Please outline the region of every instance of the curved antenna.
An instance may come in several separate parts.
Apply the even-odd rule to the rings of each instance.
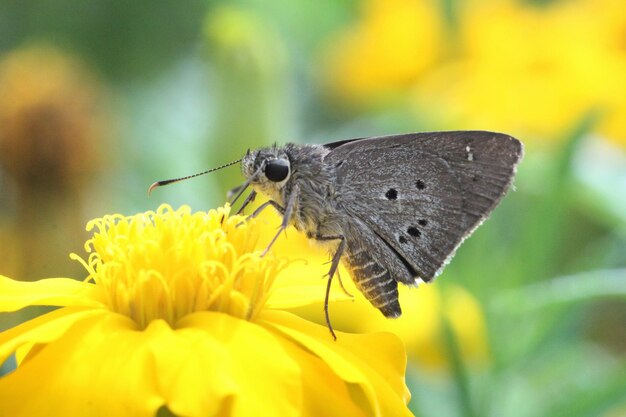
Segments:
[[[149,196],[154,188],[189,179],[209,173],[241,162],[243,158],[240,159],[211,169],[206,171],[178,178],[163,180],[155,182],[149,187],[148,192]]]

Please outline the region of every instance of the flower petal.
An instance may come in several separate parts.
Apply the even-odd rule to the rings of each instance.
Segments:
[[[64,334],[70,326],[81,320],[86,318],[100,315],[107,312],[104,310],[98,310],[82,307],[69,307],[56,310],[40,316],[0,333],[0,364],[4,362],[8,356],[15,352],[20,346],[27,345],[44,344],[54,341]]]
[[[324,360],[298,344],[286,338],[279,338],[287,355],[298,363],[301,371],[302,393],[302,403],[300,415],[314,417],[322,416],[327,417],[362,417],[366,415],[359,402],[354,400],[353,396],[355,385],[345,383]]]
[[[25,307],[35,305],[60,306],[84,306],[101,307],[103,304],[99,302],[98,291],[95,285],[86,282],[65,278],[53,278],[45,279],[33,282],[25,282],[14,280],[4,276],[0,275],[0,312],[7,312],[16,311]]]
[[[266,304],[266,308],[273,309],[285,309],[308,306],[323,303],[324,301],[327,282],[328,264],[326,258],[315,256],[305,262],[303,261],[294,261],[288,266],[278,275],[271,295]],[[335,275],[333,289],[329,295],[329,301],[333,302],[342,301],[352,301],[354,298],[348,295],[338,287]],[[343,266],[340,266],[339,271],[342,277],[349,277],[350,276]]]
[[[266,416],[294,416],[299,414],[301,398],[300,370],[289,356],[282,354],[283,350],[272,333],[255,324],[220,313],[204,312],[190,315],[181,321],[179,329],[174,330],[162,320],[155,320],[143,331],[134,331],[132,322],[122,315],[108,313],[103,316],[83,320],[68,330],[63,337],[45,346],[12,373],[0,379],[0,403],[8,416],[49,416],[52,409],[59,416],[105,415],[143,417],[154,416],[159,408],[165,406],[176,415],[195,416],[219,415],[240,416],[258,415],[260,408]]]
[[[289,313],[278,311],[265,311],[259,318],[259,323],[277,331],[316,355],[326,363],[336,375],[348,383],[358,385],[360,393],[356,391],[351,392],[351,396],[362,397],[361,405],[366,413],[373,416],[390,415],[397,416],[412,415],[406,406],[410,396],[409,392],[404,382],[404,372],[406,365],[406,357],[401,341],[395,336],[385,333],[358,335],[339,333],[337,341],[333,341],[326,328],[309,322]]]
[[[215,402],[206,391],[219,389],[230,395],[228,406],[229,416],[248,416],[252,415],[275,416],[295,416],[300,414],[302,392],[300,370],[298,365],[284,350],[274,334],[253,323],[221,313],[211,312],[199,312],[187,316],[178,323],[179,335],[186,338],[196,351],[193,356],[174,358],[178,352],[163,352],[163,365],[160,370],[164,380],[171,381],[168,403],[173,413],[181,415],[218,415],[224,409],[216,409]]]
[[[0,379],[0,402],[6,415],[32,417],[55,415],[72,416],[106,415],[125,416],[153,416],[160,405],[149,378],[145,377],[153,366],[149,358],[136,342],[142,337],[143,332],[129,331],[133,324],[126,317],[101,310],[99,314],[84,318],[68,329],[62,337],[40,349],[37,354],[21,364],[15,371]]]
[[[53,409],[55,414],[70,416],[96,415],[137,416],[152,416],[161,404],[149,377],[154,366],[146,350],[146,345],[137,342],[145,337],[145,332],[132,331],[133,324],[123,315],[109,314],[84,320],[73,327],[60,339],[48,345],[29,361],[25,362],[12,373],[0,380],[0,401],[11,416],[47,416]]]

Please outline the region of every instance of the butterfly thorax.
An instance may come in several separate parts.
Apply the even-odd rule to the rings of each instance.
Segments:
[[[334,166],[325,163],[325,157],[330,151],[322,145],[306,145],[288,144],[281,148],[273,147],[260,149],[246,156],[242,162],[242,170],[245,176],[250,178],[259,170],[264,162],[282,158],[289,162],[289,174],[283,181],[275,182],[270,180],[262,173],[250,183],[256,191],[273,200],[284,208],[288,207],[290,199],[294,198],[292,214],[290,218],[290,224],[300,231],[305,232],[309,237],[334,235],[341,234],[340,218],[335,205]]]
[[[325,157],[330,151],[322,145],[287,145],[286,150],[292,162],[292,171],[291,178],[283,191],[283,198],[286,202],[290,195],[297,189],[296,205],[292,222],[297,229],[305,232],[309,237],[334,235],[341,234],[340,215],[336,208],[335,166],[327,164]]]

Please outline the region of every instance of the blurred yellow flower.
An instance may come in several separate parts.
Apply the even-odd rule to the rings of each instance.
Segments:
[[[616,17],[625,15],[623,4],[610,0],[593,1],[579,0],[566,2],[555,2],[546,6],[522,5],[514,1],[473,2],[463,10],[459,32],[463,55],[430,72],[415,89],[418,112],[441,111],[442,124],[507,131],[526,137],[558,137],[591,111],[598,110],[612,112],[625,96],[623,82],[626,78],[625,49],[615,45],[626,29],[625,20]],[[607,122],[606,131],[622,136],[626,126],[622,121]]]
[[[346,302],[347,298],[335,279],[331,293],[330,316],[333,327],[340,330],[360,333],[365,332],[391,332],[401,338],[405,344],[410,359],[421,366],[433,369],[445,368],[449,366],[445,338],[444,320],[447,320],[458,343],[463,360],[472,365],[479,366],[484,365],[489,357],[485,319],[480,303],[468,292],[461,287],[449,284],[443,290],[437,285],[422,285],[418,289],[400,285],[399,290],[403,314],[400,318],[392,320],[386,318],[356,289],[347,270],[341,265],[339,270],[343,285],[353,295],[352,302]],[[274,248],[275,252],[287,255],[292,259],[300,257],[303,261],[293,263],[285,270],[280,273],[277,280],[298,278],[302,289],[308,283],[325,280],[325,275],[328,271],[328,255],[324,249],[311,243],[302,233],[290,228],[285,235],[278,239]],[[318,298],[318,302],[291,309],[297,314],[320,323],[324,323],[322,304]],[[263,239],[269,241],[280,222],[278,216],[268,210],[260,216],[264,224]],[[319,297],[321,288],[310,284],[308,297]]]
[[[102,113],[96,106],[101,97],[98,85],[86,69],[73,57],[51,46],[33,46],[13,51],[3,56],[0,62],[0,157],[0,165],[22,187],[54,184],[58,190],[79,182],[92,170],[98,155],[95,149],[104,132],[105,121]]]
[[[324,76],[331,92],[339,97],[356,101],[363,99],[370,100],[380,97],[402,93],[406,87],[412,85],[421,74],[438,59],[442,48],[442,25],[437,13],[437,6],[428,0],[366,0],[360,20],[337,39],[333,39],[328,51]]]
[[[100,165],[106,132],[112,124],[100,105],[104,96],[102,87],[77,58],[52,46],[30,45],[5,53],[0,59],[0,174],[4,207],[13,207],[5,212],[7,223],[0,222],[0,235],[6,235],[2,240],[4,256],[0,257],[0,270],[24,280],[35,279],[52,267],[69,274],[75,269],[66,262],[66,248],[79,246],[85,239],[83,228],[73,220],[82,216],[86,182]]]
[[[602,31],[605,37],[605,46],[612,55],[613,59],[610,68],[606,68],[606,97],[602,107],[605,112],[604,117],[601,121],[599,129],[601,134],[616,143],[626,148],[626,121],[624,117],[626,111],[626,8],[622,0],[600,0],[596,1],[588,0],[595,13],[601,15],[597,29]]]
[[[84,415],[153,416],[160,412],[189,416],[408,416],[408,392],[404,383],[405,354],[398,339],[388,334],[354,335],[340,333],[335,343],[325,328],[271,307],[309,302],[308,298],[299,299],[295,290],[286,301],[274,290],[276,275],[289,261],[270,256],[261,257],[258,249],[259,231],[256,221],[245,222],[242,216],[230,216],[228,207],[204,213],[192,213],[187,206],[175,211],[164,205],[156,211],[129,216],[111,215],[89,222],[88,229],[98,229],[85,246],[91,254],[84,263],[90,275],[84,283],[60,277],[27,283],[0,276],[0,311],[14,311],[30,305],[50,305],[62,307],[0,334],[0,363],[16,351],[19,365],[16,370],[0,379],[0,414],[13,416]]]
[[[444,290],[436,285],[424,285],[418,289],[402,286],[399,290],[403,314],[399,319],[388,320],[372,307],[362,295],[355,290],[355,301],[352,305],[345,303],[332,305],[333,318],[337,317],[346,326],[346,330],[358,332],[375,332],[386,331],[394,333],[404,341],[409,359],[423,368],[432,369],[441,369],[449,366],[449,353],[446,346],[444,320],[448,321],[459,348],[462,359],[473,366],[484,366],[489,357],[485,319],[480,305],[473,296],[459,286],[448,284]]]

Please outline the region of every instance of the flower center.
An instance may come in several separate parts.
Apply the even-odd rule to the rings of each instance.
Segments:
[[[185,315],[198,311],[218,311],[252,321],[264,305],[275,277],[287,262],[268,255],[262,258],[256,249],[259,234],[255,219],[246,221],[244,216],[229,216],[229,206],[210,211],[194,213],[186,205],[177,210],[163,204],[156,212],[148,212],[126,217],[119,215],[106,216],[88,223],[87,230],[98,229],[85,245],[86,250],[91,253],[87,262],[77,257],[89,271],[89,278],[102,289],[104,298],[110,310],[129,316],[142,328],[154,319],[164,319],[173,326]]]

